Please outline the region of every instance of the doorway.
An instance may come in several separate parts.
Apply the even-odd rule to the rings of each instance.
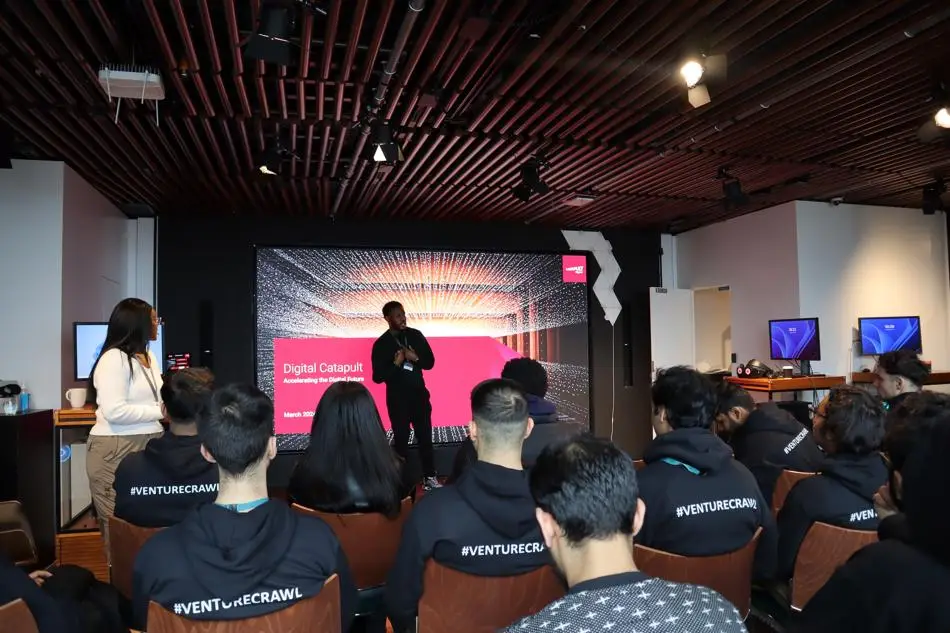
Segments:
[[[732,364],[731,299],[731,292],[728,286],[697,289],[693,292],[695,356],[695,366],[698,371],[731,370]]]

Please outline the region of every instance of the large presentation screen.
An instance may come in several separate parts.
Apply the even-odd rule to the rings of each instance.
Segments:
[[[385,387],[372,382],[371,351],[374,341],[388,329],[381,310],[386,301],[397,300],[405,307],[409,326],[425,334],[435,355],[435,367],[424,375],[431,396],[434,441],[441,443],[461,441],[470,418],[470,390],[481,380],[499,376],[505,363],[515,357],[531,357],[545,365],[549,379],[548,399],[556,403],[560,417],[589,426],[589,355],[587,257],[582,254],[536,254],[321,248],[257,248],[256,280],[256,365],[258,386],[274,398],[276,431],[280,450],[301,450],[306,447],[316,404],[329,385],[340,380],[363,382],[373,395],[387,431],[391,429],[385,405]]]

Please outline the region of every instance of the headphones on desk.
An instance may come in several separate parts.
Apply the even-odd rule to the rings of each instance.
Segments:
[[[770,378],[774,377],[775,372],[767,365],[756,359],[752,359],[745,364],[737,367],[737,376],[747,378]]]

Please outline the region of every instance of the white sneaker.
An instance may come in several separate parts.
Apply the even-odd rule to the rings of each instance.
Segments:
[[[442,485],[435,476],[431,476],[423,478],[423,487],[425,491],[430,491],[434,489],[441,488]]]

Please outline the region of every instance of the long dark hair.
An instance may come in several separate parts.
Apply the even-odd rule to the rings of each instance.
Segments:
[[[367,511],[380,512],[388,516],[399,515],[402,492],[402,464],[390,446],[376,406],[370,393],[362,384],[354,382],[336,382],[324,393],[317,407],[312,424],[309,447],[299,461],[291,478],[290,489],[295,501],[319,510],[331,512],[354,511],[356,501],[366,501]],[[362,499],[354,499],[348,480],[355,483],[362,494]]]
[[[150,304],[143,300],[136,298],[126,298],[119,302],[114,308],[110,316],[105,340],[91,372],[88,382],[87,402],[96,403],[96,390],[94,384],[94,378],[97,365],[103,354],[112,349],[117,349],[125,353],[128,357],[130,372],[132,367],[131,362],[132,357],[137,354],[143,354],[147,352],[153,326],[152,319],[153,308]]]

